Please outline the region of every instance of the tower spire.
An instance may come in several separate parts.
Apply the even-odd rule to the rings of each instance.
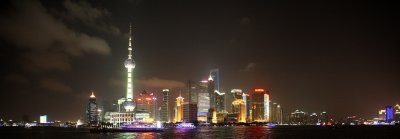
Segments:
[[[94,91],[92,91],[90,98],[95,98]]]
[[[129,38],[129,44],[128,48],[129,54],[128,55],[128,59],[132,59],[132,26],[130,22]]]

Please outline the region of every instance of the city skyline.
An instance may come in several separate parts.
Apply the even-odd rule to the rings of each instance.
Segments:
[[[238,88],[248,92],[260,87],[269,89],[272,102],[278,102],[288,113],[298,109],[310,112],[318,112],[326,111],[338,118],[354,115],[370,118],[378,116],[377,111],[387,106],[399,103],[400,96],[398,66],[399,57],[394,50],[397,43],[394,34],[398,29],[390,11],[378,11],[383,4],[369,12],[370,9],[356,3],[345,5],[339,3],[320,3],[308,5],[307,3],[271,3],[265,7],[250,3],[242,5],[238,1],[226,5],[222,2],[211,5],[200,2],[191,2],[181,3],[172,1],[171,5],[161,1],[129,1],[117,2],[113,5],[107,5],[107,0],[98,3],[90,2],[63,1],[59,2],[41,1],[9,2],[5,1],[0,12],[0,29],[1,59],[6,65],[2,71],[1,88],[1,98],[11,98],[1,101],[0,117],[18,118],[28,114],[33,120],[40,115],[48,115],[59,120],[75,120],[83,116],[89,92],[94,89],[98,104],[105,100],[112,103],[126,94],[126,70],[123,64],[127,54],[129,22],[132,22],[134,58],[137,66],[133,72],[134,95],[144,90],[156,93],[157,97],[161,98],[162,89],[170,89],[170,98],[174,98],[185,89],[186,82],[207,80],[211,69],[219,68],[219,91],[230,93],[230,89]],[[298,19],[296,15],[307,15]],[[321,9],[322,13],[312,12]],[[210,8],[204,9],[207,4]],[[328,7],[332,9],[323,10]]]

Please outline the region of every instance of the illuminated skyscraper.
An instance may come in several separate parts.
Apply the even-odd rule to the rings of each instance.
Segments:
[[[98,106],[96,102],[96,98],[94,94],[94,92],[92,92],[91,96],[90,96],[88,105],[87,106],[86,112],[87,122],[90,124],[97,124],[98,122]]]
[[[174,122],[182,122],[183,120],[183,108],[184,98],[180,96],[176,98],[175,114],[175,118]]]
[[[394,119],[394,107],[392,106],[387,106],[386,109],[386,121],[387,123],[391,123]]]
[[[246,122],[251,122],[252,120],[251,111],[252,111],[251,107],[252,109],[251,101],[249,93],[245,94],[247,93],[243,93],[242,98],[244,102],[246,115]]]
[[[162,92],[163,97],[162,102],[160,116],[162,122],[171,122],[170,117],[170,115],[169,110],[170,112],[169,103],[169,89],[163,89]]]
[[[270,111],[269,107],[270,99],[269,94],[266,89],[258,88],[254,90],[252,97],[252,117],[253,121],[264,122],[269,122],[269,115]]]
[[[155,119],[156,114],[155,103],[156,99],[153,93],[149,93],[145,91],[142,91],[139,96],[137,96],[135,112],[136,120],[148,122],[153,122]]]
[[[197,105],[198,109],[197,117],[198,121],[203,122],[207,122],[207,119],[208,111],[210,108],[210,99],[208,91],[208,81],[200,81],[198,87],[198,101]]]
[[[216,108],[214,110],[218,111],[216,112],[221,112],[225,111],[225,98],[225,93],[221,91],[220,84],[219,69],[211,69],[210,72],[210,78],[208,79],[213,81],[209,83],[213,83],[213,85],[211,86],[214,90],[213,89],[212,97],[210,94],[210,98],[212,102],[210,103],[212,108]]]
[[[188,102],[184,102],[183,105],[183,121],[186,122],[191,122],[193,123],[197,121],[197,104]]]
[[[379,110],[378,113],[378,120],[382,121],[386,121],[386,110]]]
[[[394,118],[395,121],[399,123],[400,121],[400,105],[398,104],[397,103],[394,107],[395,111]]]
[[[221,91],[220,88],[220,82],[219,73],[219,69],[211,69],[210,71],[210,75],[213,81],[214,85],[214,89],[220,91]]]
[[[217,109],[214,109],[218,112],[225,112],[225,94],[224,92],[220,92],[217,90],[215,90],[215,108]]]
[[[234,99],[232,103],[232,113],[237,115],[237,121],[235,122],[246,122],[246,108],[245,103],[242,96],[243,96],[242,90],[240,89],[233,89],[232,88],[231,93]]]
[[[133,59],[132,50],[132,28],[130,24],[129,38],[128,53],[128,59],[125,60],[124,64],[127,69],[127,91],[126,96],[125,109],[127,112],[131,112],[133,111],[135,107],[133,97],[134,99],[133,91],[132,76],[132,72],[135,67],[135,62]]]

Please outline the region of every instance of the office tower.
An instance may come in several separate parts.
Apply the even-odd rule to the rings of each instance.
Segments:
[[[277,108],[276,112],[277,110],[276,116],[278,125],[279,124],[283,124],[283,112],[281,107],[278,103]]]
[[[48,123],[47,119],[47,115],[41,115],[39,121],[39,123],[45,124],[43,123]]]
[[[132,28],[130,24],[129,38],[128,53],[128,59],[125,60],[124,64],[127,69],[127,89],[125,106],[125,110],[128,112],[132,112],[134,109],[135,108],[133,100],[134,98],[133,91],[132,76],[132,72],[136,65],[135,66],[135,62],[133,59],[132,50]]]
[[[277,123],[278,119],[277,121],[277,106],[278,104],[274,102],[270,102],[270,122]]]
[[[153,122],[155,119],[156,114],[155,107],[156,99],[153,93],[149,93],[145,91],[142,91],[139,96],[138,95],[136,101],[135,116],[136,120],[147,122]]]
[[[386,110],[379,110],[378,113],[378,120],[382,121],[386,121]]]
[[[210,109],[214,110],[215,108],[215,84],[213,79],[211,75],[210,75],[208,79],[208,90],[210,101]]]
[[[393,107],[395,108],[395,112],[394,119],[396,122],[400,122],[400,105],[398,104],[397,104]]]
[[[211,102],[212,108],[216,108],[214,110],[218,111],[216,112],[221,112],[225,111],[225,98],[225,93],[222,92],[220,86],[220,80],[219,73],[219,69],[211,69],[210,72],[210,77],[212,81],[212,82],[209,83],[213,83],[213,90],[214,88],[212,95],[214,96],[210,96],[210,100],[211,98],[213,102],[212,104]],[[211,91],[210,89],[209,91]],[[214,103],[216,104],[213,104]]]
[[[183,105],[183,121],[186,122],[191,122],[193,123],[197,121],[197,104],[192,103],[188,102],[184,102]]]
[[[225,112],[225,93],[217,91],[216,89],[215,92],[215,110],[218,112]]]
[[[250,94],[248,93],[243,93],[242,98],[244,102],[245,109],[246,115],[246,122],[251,122],[252,120],[251,112],[252,110],[251,111],[252,106],[251,103]]]
[[[97,124],[98,122],[98,106],[96,102],[96,98],[94,94],[94,92],[92,92],[91,96],[90,96],[88,105],[87,106],[86,112],[87,122],[92,125],[93,124]]]
[[[219,73],[219,69],[211,69],[210,71],[210,75],[213,81],[215,89],[214,87],[214,89],[220,91],[221,91],[220,88],[220,82]]]
[[[394,107],[392,106],[387,106],[386,109],[386,121],[387,123],[391,123],[394,119]]]
[[[208,81],[200,81],[198,87],[198,101],[197,105],[198,109],[197,118],[199,122],[207,122],[207,119],[208,111],[210,108],[210,99],[208,91]]]
[[[269,105],[270,99],[269,94],[266,89],[258,88],[254,90],[252,97],[252,117],[253,121],[262,122],[269,122]]]
[[[194,83],[196,82],[188,81],[187,85],[188,95],[189,97],[187,98],[189,98],[187,102],[195,104],[197,104],[198,100],[198,84]]]
[[[184,98],[180,96],[176,98],[175,114],[175,118],[174,122],[176,123],[177,122],[182,122],[183,120],[183,106],[184,100],[183,100]]]
[[[237,115],[237,121],[234,122],[246,122],[246,108],[245,101],[243,99],[243,94],[241,89],[232,89],[231,91],[231,95],[232,95],[234,99],[232,103],[232,113]]]
[[[171,122],[170,118],[169,107],[169,89],[163,89],[162,92],[163,97],[162,98],[162,102],[160,114],[160,118],[162,122]]]

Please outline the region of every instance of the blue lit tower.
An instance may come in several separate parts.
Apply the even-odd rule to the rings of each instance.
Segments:
[[[386,121],[387,123],[391,123],[394,119],[394,107],[392,106],[386,106]]]
[[[125,60],[124,64],[127,69],[127,90],[125,106],[125,110],[128,112],[133,112],[135,105],[133,97],[133,93],[132,76],[132,72],[135,67],[135,63],[132,57],[132,28],[130,24],[129,38],[128,53],[128,59]]]

